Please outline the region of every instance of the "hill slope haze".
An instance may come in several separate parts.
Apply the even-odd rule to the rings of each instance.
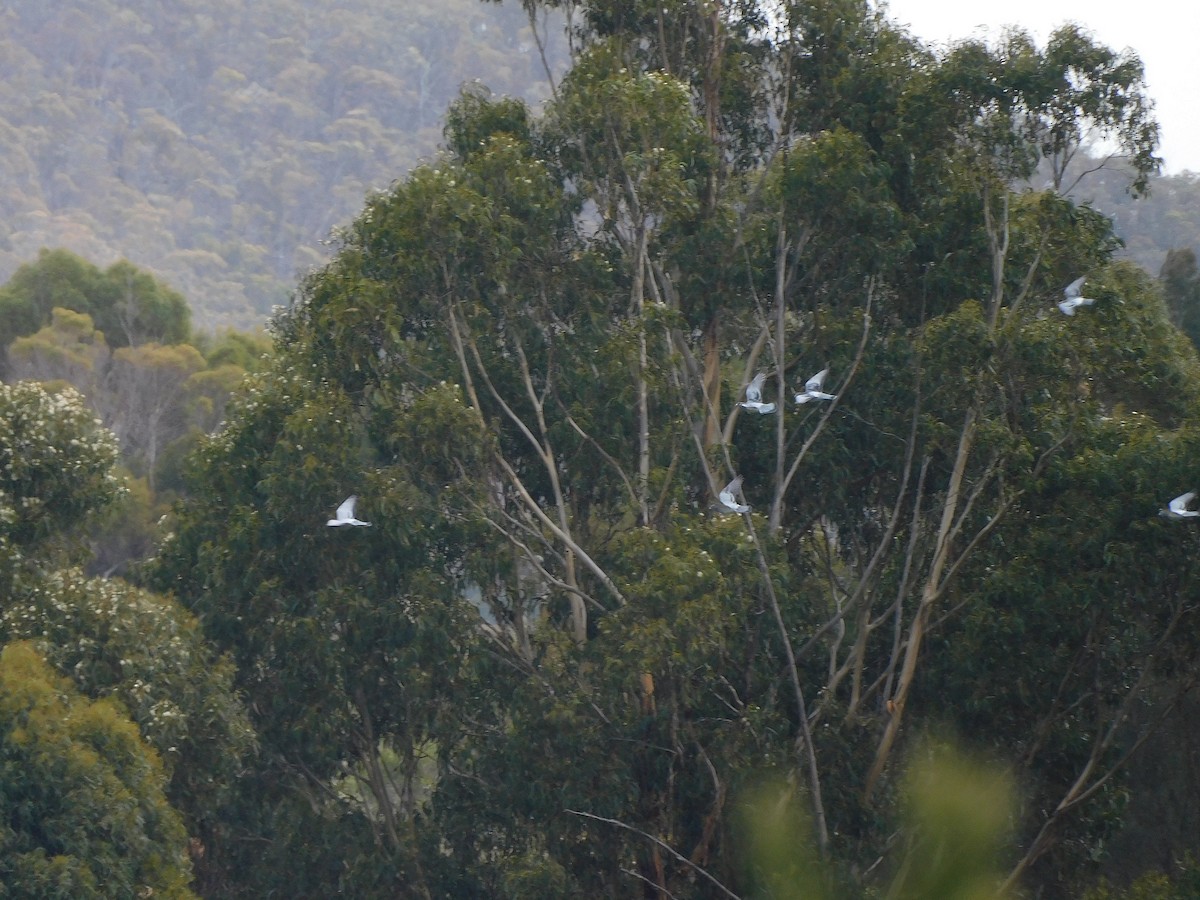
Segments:
[[[176,0],[172,2],[77,0],[49,5],[33,0],[13,0],[0,11],[0,239],[0,283],[42,247],[66,247],[104,266],[122,256],[157,273],[186,294],[201,326],[259,324],[273,305],[285,301],[298,273],[323,261],[330,229],[354,216],[371,190],[385,187],[438,148],[442,112],[464,82],[480,79],[493,89],[537,104],[548,93],[542,57],[521,7],[456,0],[422,3],[369,0],[334,4],[292,0]]]
[[[464,83],[475,80],[537,108],[549,92],[540,46],[520,5],[461,0],[354,0],[334,4],[297,0],[172,0],[65,0],[52,6],[33,0],[10,0],[0,15],[0,284],[45,247],[64,247],[104,267],[123,257],[151,271],[187,296],[198,326],[254,327],[289,296],[298,275],[325,261],[331,230],[355,217],[369,192],[386,187],[439,149],[443,112]],[[1151,197],[1136,202],[1123,191],[1128,180],[1118,165],[1084,178],[1072,195],[1110,216],[1130,258],[1156,275],[1170,248],[1200,249],[1200,176],[1190,175],[1153,179]],[[565,48],[559,23],[539,27],[551,70],[565,69]],[[1096,162],[1080,159],[1080,171]]]

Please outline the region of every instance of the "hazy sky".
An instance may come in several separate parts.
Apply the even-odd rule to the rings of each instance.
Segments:
[[[971,0],[891,0],[885,4],[889,18],[908,26],[912,33],[930,43],[938,44],[967,37],[997,35],[1007,25],[1017,25],[1031,33],[1040,46],[1053,30],[1066,22],[1074,22],[1089,30],[1097,41],[1117,49],[1132,48],[1143,61],[1149,94],[1155,102],[1155,113],[1161,127],[1160,155],[1165,159],[1164,173],[1177,174],[1185,169],[1200,174],[1200,3],[1195,1],[1130,3],[1126,0],[1009,0],[993,4],[976,3]]]

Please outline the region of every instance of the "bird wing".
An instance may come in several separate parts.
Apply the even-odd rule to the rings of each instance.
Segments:
[[[805,388],[807,392],[812,392],[821,390],[825,379],[830,369],[826,368],[811,377],[807,382]]]
[[[357,499],[357,495],[351,495],[339,506],[335,514],[337,520],[348,520],[354,518],[354,512]]]
[[[746,388],[746,397],[748,401],[755,402],[761,401],[761,393],[765,380],[765,373],[759,372]]]
[[[1058,307],[1064,315],[1073,316],[1075,313],[1075,308],[1078,304],[1074,300],[1066,299],[1057,303]]]
[[[743,476],[739,475],[726,485],[726,486],[721,492],[722,495],[727,495],[731,497],[736,497],[737,492],[740,491],[743,479]]]
[[[1078,297],[1080,294],[1082,287],[1086,280],[1086,276],[1077,279],[1068,285],[1064,290],[1064,294],[1067,299]]]
[[[1191,491],[1177,497],[1170,502],[1169,507],[1173,512],[1180,513],[1188,512],[1187,506],[1196,495],[1196,491]]]

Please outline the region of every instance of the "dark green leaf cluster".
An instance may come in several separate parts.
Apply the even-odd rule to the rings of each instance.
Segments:
[[[0,650],[0,802],[5,824],[0,836],[0,871],[6,891],[16,896],[97,898],[154,894],[172,898],[192,898],[185,829],[163,795],[161,763],[116,705],[107,701],[89,702],[41,660],[29,643],[13,643]]]
[[[1,690],[9,717],[0,726],[0,806],[4,806],[4,884],[18,894],[33,896],[133,896],[148,889],[169,896],[190,896],[189,833],[199,867],[231,785],[254,746],[254,735],[234,689],[232,663],[209,646],[194,619],[175,603],[117,581],[90,578],[68,564],[81,559],[87,526],[117,498],[121,487],[114,471],[116,444],[75,391],[25,383],[0,384],[0,593],[0,665],[10,678]]]

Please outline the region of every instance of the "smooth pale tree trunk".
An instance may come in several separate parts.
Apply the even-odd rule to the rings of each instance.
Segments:
[[[636,236],[636,257],[632,291],[633,304],[638,319],[639,361],[637,392],[639,445],[638,452],[638,499],[642,526],[650,524],[650,515],[648,498],[650,461],[650,446],[648,392],[646,376],[648,365],[648,354],[645,327],[645,285],[647,229],[643,223],[639,223]]]
[[[886,764],[902,723],[906,701],[914,679],[919,656],[933,606],[940,593],[942,577],[950,554],[951,532],[956,517],[966,465],[970,457],[976,428],[977,412],[973,406],[968,411],[964,421],[939,525],[932,564],[922,589],[921,600],[909,632],[907,645],[895,691],[889,702],[890,714],[873,763],[865,782],[864,797],[869,798]]]
[[[703,447],[706,452],[722,441],[722,430],[720,418],[721,390],[719,334],[719,318],[714,314],[709,320],[703,333],[703,388],[706,401],[705,422],[703,433]]]

